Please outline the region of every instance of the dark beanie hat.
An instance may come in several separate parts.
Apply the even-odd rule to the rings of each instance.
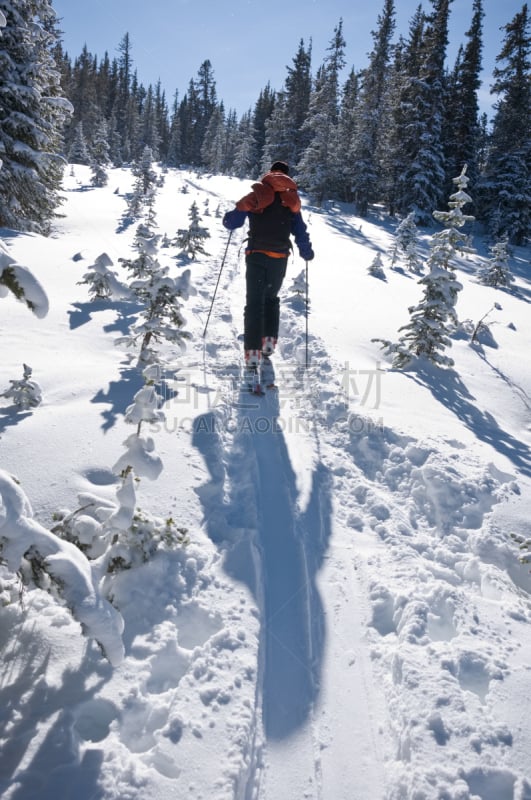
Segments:
[[[282,161],[275,161],[271,167],[271,172],[281,172],[289,176],[289,168],[288,164]]]

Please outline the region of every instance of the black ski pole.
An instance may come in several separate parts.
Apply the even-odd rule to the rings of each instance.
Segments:
[[[309,365],[308,346],[308,322],[309,308],[308,310],[309,302],[309,294],[308,275],[309,277],[308,261],[305,262],[306,271],[305,280],[306,288],[305,311],[305,364],[307,369]]]
[[[205,338],[210,318],[214,303],[222,272],[225,262],[228,250],[232,235],[232,229],[230,232],[220,268],[214,292],[211,304],[205,326],[203,334],[203,338]]]

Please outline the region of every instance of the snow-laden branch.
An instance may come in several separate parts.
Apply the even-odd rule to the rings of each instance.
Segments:
[[[30,271],[27,267],[17,264],[15,259],[11,256],[4,244],[0,241],[0,297],[5,297],[10,290],[18,300],[25,303],[36,316],[41,319],[47,315],[49,308],[48,298],[41,284]]]
[[[34,520],[30,503],[25,494],[12,477],[0,469],[0,551],[1,557],[13,573],[17,572],[25,560],[43,569],[51,578],[74,617],[80,623],[85,634],[99,643],[111,664],[117,665],[123,660],[124,650],[121,636],[123,629],[123,618],[101,595],[95,585],[90,563],[80,550],[71,543],[61,540]]]

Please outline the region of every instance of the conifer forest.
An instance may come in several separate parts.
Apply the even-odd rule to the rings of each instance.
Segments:
[[[331,199],[352,203],[358,215],[365,216],[374,203],[401,219],[413,212],[418,225],[432,223],[432,209],[440,207],[465,163],[474,198],[473,213],[493,241],[505,237],[514,244],[526,244],[530,229],[531,159],[531,41],[528,3],[500,31],[500,49],[489,85],[493,96],[493,118],[480,113],[478,99],[482,61],[483,0],[473,0],[469,29],[464,32],[454,64],[447,64],[450,0],[433,0],[428,11],[420,6],[409,22],[408,35],[395,37],[395,0],[384,0],[367,47],[367,63],[361,70],[348,69],[342,19],[333,30],[323,63],[313,65],[311,42],[300,41],[281,87],[257,87],[256,103],[240,116],[217,95],[214,65],[206,59],[195,74],[168,98],[160,84],[145,86],[135,68],[134,50],[128,32],[117,45],[116,55],[96,56],[85,46],[79,55],[64,51],[59,20],[50,0],[2,0],[0,8],[6,22],[0,41],[0,83],[4,87],[0,115],[0,226],[47,233],[60,206],[59,192],[65,161],[91,165],[96,186],[106,180],[106,167],[139,164],[147,151],[151,159],[164,165],[253,179],[267,169],[274,158],[288,161],[299,186],[317,205]]]

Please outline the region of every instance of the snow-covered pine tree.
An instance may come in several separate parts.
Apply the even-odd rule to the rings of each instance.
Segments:
[[[400,135],[396,141],[405,159],[405,170],[398,178],[398,190],[396,194],[396,211],[404,215],[413,210],[417,211],[417,224],[429,224],[431,220],[431,210],[439,205],[444,195],[445,170],[443,139],[445,89],[445,61],[448,36],[449,0],[433,0],[434,11],[428,17],[419,10],[417,17],[417,26],[411,33],[415,35],[410,39],[406,63],[408,71],[401,99],[399,113]],[[417,52],[413,54],[411,47],[415,44]]]
[[[133,294],[145,307],[128,336],[118,339],[117,343],[124,343],[129,347],[140,345],[138,363],[142,366],[161,363],[161,357],[154,345],[165,341],[178,345],[182,350],[186,339],[190,338],[190,334],[183,329],[185,321],[181,311],[181,299],[187,300],[194,291],[190,282],[190,270],[186,270],[176,279],[170,278],[168,267],[162,267],[158,260],[158,236],[143,236],[137,234],[135,247],[140,251],[137,259],[120,259],[123,265],[130,273],[132,279],[129,285]]]
[[[251,177],[253,168],[256,161],[256,142],[251,112],[244,113],[239,123],[234,156],[233,174],[240,179]]]
[[[418,230],[415,220],[415,212],[410,212],[401,222],[397,228],[395,236],[395,245],[392,257],[393,267],[399,258],[399,253],[403,253],[403,258],[411,272],[418,273],[422,273],[422,260],[419,251]]]
[[[360,74],[352,68],[342,90],[342,95],[337,135],[337,158],[341,168],[338,189],[339,197],[346,202],[352,202],[354,197],[354,187],[352,181],[355,159],[354,144],[357,140],[357,132],[359,120],[358,115],[358,109]]]
[[[447,99],[445,105],[445,124],[444,139],[447,183],[451,185],[450,181],[461,168],[463,164],[467,163],[467,174],[472,184],[476,187],[481,164],[481,140],[482,136],[478,100],[478,94],[481,84],[482,22],[484,16],[483,7],[483,0],[473,0],[473,14],[470,28],[466,33],[467,41],[465,46],[459,49],[454,68],[447,81]]]
[[[276,101],[272,112],[265,122],[265,140],[261,164],[263,172],[267,171],[273,161],[281,158],[291,165],[296,165],[309,142],[308,131],[304,129],[304,123],[308,113],[311,90],[311,45],[307,49],[302,38],[299,43],[298,51],[292,61],[293,66],[287,68],[288,73],[282,91],[277,94]]]
[[[487,162],[480,186],[480,215],[486,222],[491,235],[495,240],[507,235],[511,242],[522,246],[531,235],[531,125],[531,32],[528,6],[525,2],[522,9],[504,29],[506,33],[502,49],[496,60],[498,64],[494,71],[494,80],[490,91],[498,96]]]
[[[341,166],[339,162],[339,151],[337,139],[339,114],[339,75],[345,64],[344,54],[345,42],[343,35],[343,24],[341,19],[334,31],[324,62],[318,70],[310,99],[308,113],[302,128],[302,135],[307,138],[308,144],[304,150],[297,166],[298,181],[302,188],[309,192],[319,205],[337,189],[341,183]]]
[[[200,225],[201,219],[196,201],[194,201],[190,208],[188,216],[190,221],[190,226],[186,229],[178,229],[175,241],[176,245],[181,248],[181,252],[193,260],[196,260],[197,255],[209,255],[204,248],[204,243],[210,236],[208,229]]]
[[[166,156],[166,162],[168,166],[176,168],[181,164],[181,129],[179,111],[179,101],[178,92],[175,92],[172,108],[168,137],[168,144]]]
[[[91,151],[92,184],[97,187],[102,187],[107,185],[108,181],[108,174],[107,170],[110,164],[110,151],[108,126],[106,120],[102,119],[98,125],[94,136]]]
[[[252,167],[251,173],[251,177],[257,178],[262,172],[263,154],[266,137],[266,123],[273,112],[276,101],[276,94],[269,82],[265,88],[260,91],[259,96],[252,113],[252,123],[256,149],[256,160]]]
[[[124,299],[129,295],[129,291],[127,287],[119,281],[117,273],[109,268],[113,266],[112,260],[106,253],[102,253],[96,258],[95,262],[89,270],[83,275],[83,279],[77,285],[88,285],[88,290],[91,301],[113,298],[116,299]]]
[[[206,129],[201,151],[201,155],[202,161],[207,170],[214,173],[222,173],[225,166],[225,158],[227,142],[227,136],[225,120],[225,114],[223,104],[219,104],[213,112]]]
[[[76,126],[74,135],[68,154],[69,161],[73,164],[78,164],[87,165],[91,163],[91,158],[87,141],[84,134],[83,123],[79,122]]]
[[[457,327],[458,323],[455,307],[462,285],[457,281],[452,261],[457,251],[469,250],[468,239],[460,229],[474,217],[463,214],[462,207],[472,200],[465,190],[468,183],[465,166],[462,172],[454,181],[459,190],[450,196],[448,211],[433,211],[434,217],[446,227],[432,236],[428,261],[429,273],[419,280],[419,284],[424,287],[424,294],[418,305],[410,308],[410,322],[399,329],[404,332],[397,343],[379,340],[387,354],[392,356],[392,365],[396,368],[407,367],[417,359],[425,359],[439,366],[453,366],[453,360],[444,354],[444,350],[452,345],[450,337]]]
[[[142,207],[149,202],[157,188],[157,174],[153,167],[153,154],[150,147],[144,146],[140,160],[133,165],[132,172],[136,179],[128,205],[130,212],[134,218],[138,217]]]
[[[486,266],[480,273],[480,282],[485,285],[495,287],[509,287],[514,280],[514,277],[510,269],[509,264],[508,239],[504,238],[493,245],[490,249],[491,257]]]
[[[63,176],[64,161],[59,157],[63,125],[72,111],[72,105],[63,97],[53,53],[58,37],[56,30],[56,15],[49,0],[34,0],[22,3],[15,0],[4,0],[1,7],[7,23],[0,36],[0,84],[2,88],[2,101],[0,105],[0,150],[4,167],[0,172],[0,226],[22,230],[29,230],[47,234],[61,199],[59,193]]]
[[[387,80],[389,76],[389,64],[391,52],[391,41],[395,25],[395,15],[394,0],[384,0],[383,10],[378,19],[378,30],[372,33],[374,44],[373,49],[369,57],[369,65],[361,74],[361,87],[359,92],[356,137],[352,145],[354,155],[351,182],[358,215],[366,216],[370,202],[376,201],[376,191],[379,179],[378,170],[378,153],[380,149],[380,135],[384,128],[384,108],[383,101]]]
[[[368,273],[374,277],[379,278],[377,279],[385,280],[385,273],[382,260],[381,253],[377,252],[373,260],[368,268]]]
[[[20,410],[25,411],[38,406],[42,401],[42,390],[38,382],[32,379],[32,368],[23,363],[23,375],[22,379],[16,380],[10,380],[11,387],[4,392],[0,396],[13,400],[13,404]]]

